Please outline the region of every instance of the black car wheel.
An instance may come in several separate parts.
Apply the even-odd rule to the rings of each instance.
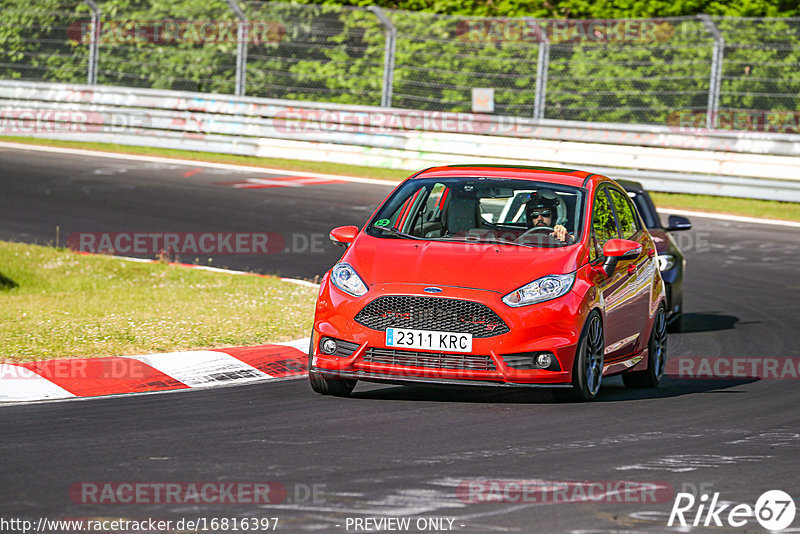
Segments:
[[[602,320],[597,312],[592,312],[589,316],[585,325],[579,341],[573,366],[572,388],[555,390],[555,395],[559,400],[580,402],[594,400],[599,391],[602,380],[605,347]]]
[[[660,306],[657,312],[654,322],[648,346],[648,368],[643,371],[627,372],[622,374],[623,383],[628,387],[637,388],[653,388],[658,386],[663,375],[666,362],[667,344],[667,335],[666,312],[664,307]]]
[[[314,338],[312,334],[308,358],[308,375],[311,388],[317,393],[324,395],[330,395],[342,397],[348,397],[356,385],[357,380],[353,379],[343,379],[331,377],[317,371],[313,370],[313,362]]]
[[[683,318],[682,309],[679,308],[679,310],[673,314],[670,320],[667,324],[667,333],[677,333],[681,331],[682,327]]]

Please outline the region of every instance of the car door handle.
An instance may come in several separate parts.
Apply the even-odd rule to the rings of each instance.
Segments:
[[[653,258],[655,255],[656,254],[655,249],[648,249],[647,252],[647,254],[649,258]]]
[[[627,271],[628,275],[632,275],[636,271],[637,267],[636,265],[632,263],[627,267]]]

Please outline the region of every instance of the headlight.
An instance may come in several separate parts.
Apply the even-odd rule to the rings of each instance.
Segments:
[[[532,282],[503,297],[503,302],[512,307],[519,307],[533,304],[553,299],[561,296],[567,293],[571,288],[574,282],[575,276],[575,272],[562,275],[548,275]]]
[[[365,284],[361,279],[353,268],[348,263],[338,263],[333,267],[330,279],[334,286],[347,293],[353,296],[363,296],[368,290]]]
[[[662,271],[669,270],[675,265],[676,259],[674,255],[669,254],[657,255],[659,270]]]

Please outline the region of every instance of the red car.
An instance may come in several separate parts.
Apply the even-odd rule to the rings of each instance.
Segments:
[[[427,169],[409,177],[390,194],[362,229],[350,225],[333,229],[330,239],[347,248],[341,260],[323,277],[315,313],[309,358],[309,384],[317,393],[348,396],[358,380],[377,382],[549,387],[562,398],[591,401],[598,393],[603,377],[620,373],[630,387],[657,387],[662,376],[666,357],[666,302],[654,244],[628,195],[618,184],[603,176],[575,170],[516,166],[453,165]]]

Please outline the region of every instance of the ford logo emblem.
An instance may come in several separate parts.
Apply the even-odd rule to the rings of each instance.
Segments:
[[[441,293],[443,290],[441,288],[435,287],[425,287],[423,291],[427,293]]]

